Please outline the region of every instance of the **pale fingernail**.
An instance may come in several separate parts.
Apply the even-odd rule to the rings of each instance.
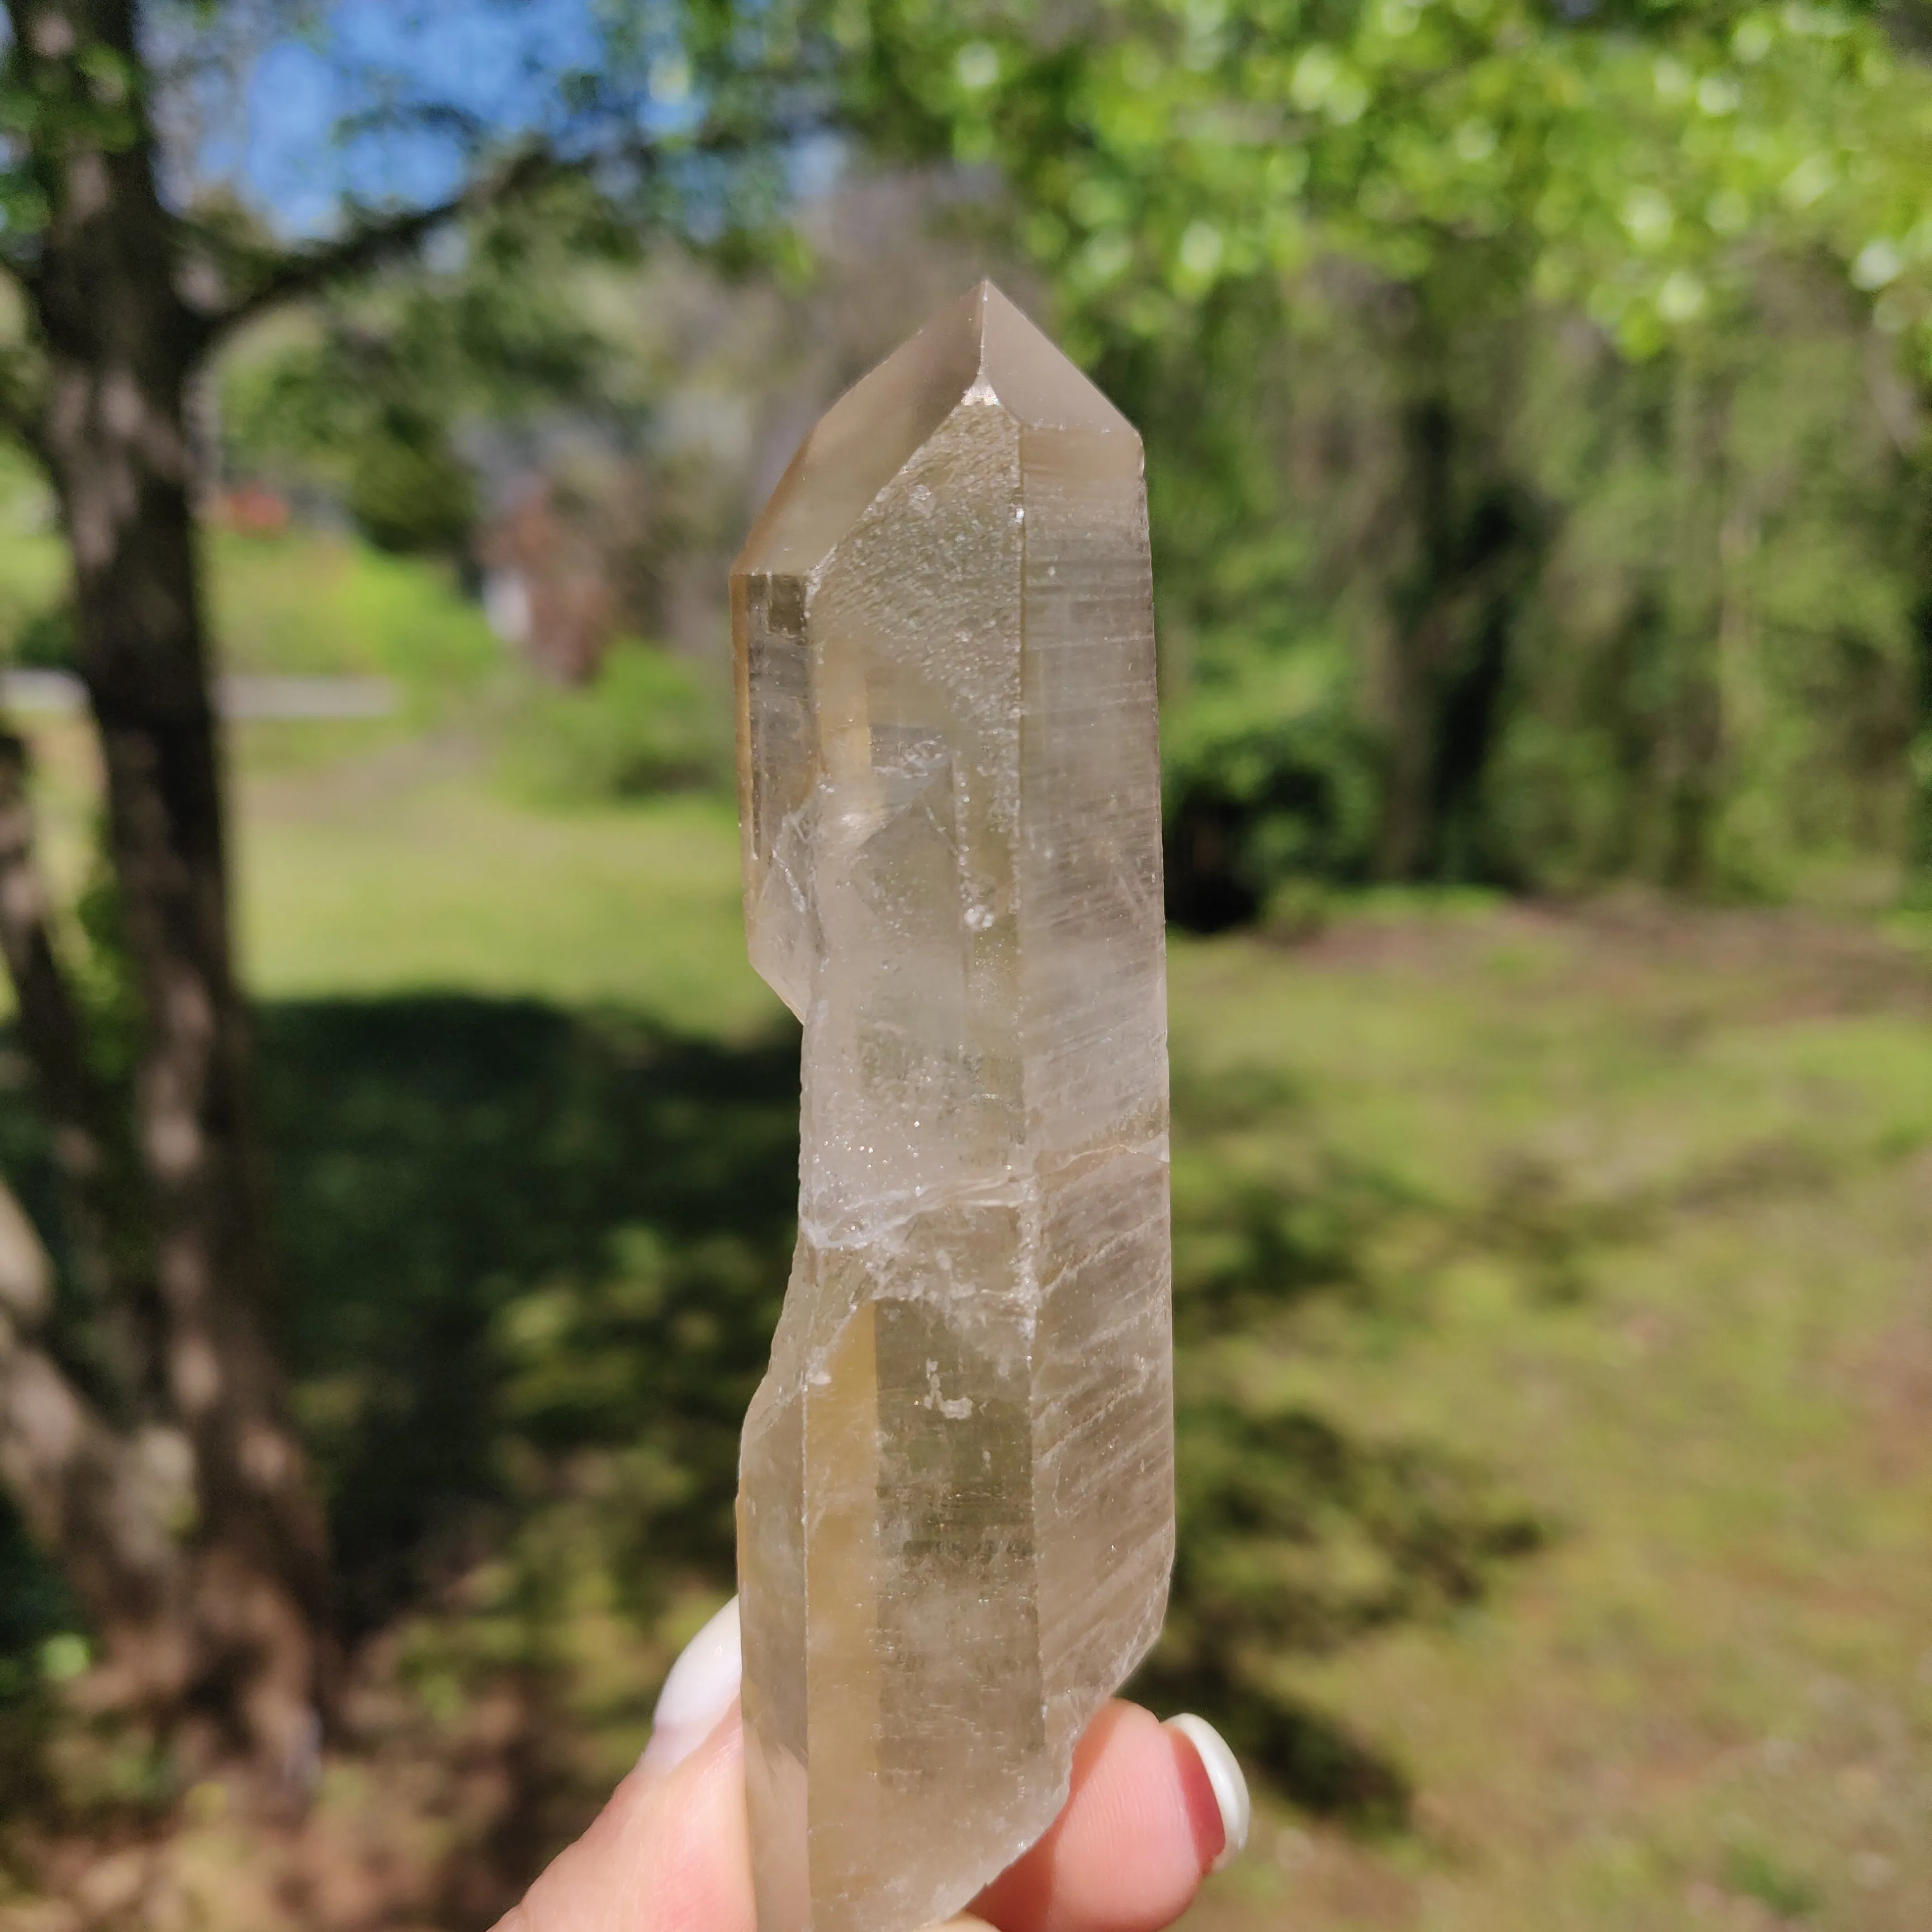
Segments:
[[[662,1775],[695,1750],[716,1728],[739,1694],[742,1670],[738,1600],[734,1598],[716,1614],[684,1649],[667,1677],[655,1711],[652,1735],[639,1762],[648,1773]]]
[[[1252,1805],[1247,1783],[1237,1758],[1218,1732],[1202,1718],[1185,1713],[1168,1720],[1166,1727],[1185,1738],[1193,1748],[1207,1775],[1224,1828],[1224,1843],[1210,1869],[1218,1872],[1230,1864],[1246,1846],[1250,1828]]]

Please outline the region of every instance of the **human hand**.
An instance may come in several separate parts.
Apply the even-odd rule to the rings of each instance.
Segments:
[[[743,1791],[742,1736],[737,1705],[740,1647],[735,1602],[694,1639],[667,1680],[651,1742],[640,1762],[584,1836],[559,1856],[496,1932],[756,1932]],[[1226,1745],[1200,1720],[1180,1718],[1164,1726],[1140,1707],[1116,1701],[1097,1717],[1076,1750],[1070,1802],[1040,1844],[979,1897],[973,1912],[998,1932],[1160,1932],[1188,1909],[1204,1875],[1240,1852],[1247,1834],[1250,1804],[1244,1779]],[[944,1932],[969,1932],[975,1922],[961,1918]]]

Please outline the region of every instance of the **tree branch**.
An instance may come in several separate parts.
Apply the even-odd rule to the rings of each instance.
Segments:
[[[13,437],[38,458],[45,458],[41,431],[41,393],[38,371],[32,368],[29,351],[18,346],[0,346],[0,434]]]
[[[331,242],[268,260],[254,286],[206,317],[210,340],[222,336],[279,304],[298,299],[370,269],[412,249],[448,222],[523,200],[554,182],[586,173],[593,161],[566,161],[547,146],[530,147],[448,200],[429,206],[360,223]]]
[[[52,1272],[50,1261],[34,1228],[3,1178],[0,1178],[0,1318],[8,1324],[5,1338],[14,1346],[32,1345],[38,1341],[50,1322],[54,1304]]]
[[[52,1268],[38,1234],[4,1180],[0,1180],[0,1477],[36,1537],[52,1554],[64,1556],[70,1541],[76,1513],[71,1499],[94,1488],[93,1474],[112,1463],[114,1444],[105,1426],[41,1344],[54,1305]]]
[[[20,1042],[32,1066],[52,1136],[77,1281],[92,1330],[80,1352],[86,1368],[88,1357],[117,1409],[138,1416],[158,1377],[156,1292],[148,1271],[130,1258],[139,1246],[126,1226],[109,1103],[88,1061],[85,1022],[53,945],[50,898],[38,865],[27,782],[29,758],[22,740],[0,728],[0,948],[14,988]]]
[[[216,300],[200,309],[206,340],[209,344],[278,305],[305,298],[406,253],[450,222],[513,205],[561,182],[583,179],[610,165],[650,170],[674,158],[740,157],[759,148],[782,147],[802,131],[779,118],[754,130],[718,124],[670,145],[641,138],[572,158],[561,155],[546,142],[532,143],[442,202],[358,222],[330,242],[289,253],[238,249],[234,241],[188,222],[181,230],[218,257],[224,254],[254,270],[252,284],[224,303]]]
[[[27,745],[13,732],[0,728],[0,944],[20,1010],[20,1030],[57,1140],[98,1140],[104,1112],[88,1070],[81,1016],[54,950],[50,908],[33,845],[33,810],[27,800]]]
[[[22,1044],[32,1064],[64,1168],[78,1162],[89,1171],[99,1164],[104,1108],[87,1062],[82,1018],[53,947],[49,898],[38,866],[27,783],[28,756],[25,742],[12,731],[0,728],[0,945],[14,988]]]
[[[172,1445],[152,1431],[146,1438],[118,1436],[63,1370],[41,1340],[53,1306],[52,1268],[34,1229],[4,1180],[0,1180],[0,1480],[19,1508],[30,1532],[61,1568],[109,1648],[110,1663],[94,1690],[102,1701],[156,1703],[178,1691],[181,1668],[166,1636],[168,1613],[177,1610],[185,1582],[180,1548],[168,1526],[178,1517],[184,1461]]]

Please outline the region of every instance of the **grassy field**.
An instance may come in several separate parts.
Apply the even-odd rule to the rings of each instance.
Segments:
[[[395,680],[418,714],[428,704],[474,688],[500,662],[502,653],[475,604],[453,594],[453,573],[416,561],[386,556],[350,535],[296,529],[278,535],[212,528],[204,534],[212,624],[224,670],[247,674],[385,676]],[[64,596],[68,566],[44,493],[14,458],[0,452],[0,663],[14,654],[22,628],[56,609]]]
[[[1408,1769],[1418,1796],[1408,1832],[1367,1845],[1280,1814],[1203,1917],[1209,1922],[1493,1932],[1807,1922],[1870,1932],[1924,1926],[1932,1890],[1932,1572],[1924,1549],[1932,1477],[1932,994],[1924,968],[1864,933],[1764,916],[1551,916],[1501,910],[1482,915],[1353,920],[1289,958],[1238,943],[1180,949],[1174,979],[1177,1065],[1200,1080],[1276,1070],[1337,1159],[1387,1177],[1396,1208],[1372,1238],[1366,1298],[1308,1307],[1243,1364],[1252,1401],[1299,1391],[1376,1432],[1421,1438],[1472,1457],[1534,1508],[1551,1538],[1482,1604],[1282,1668]],[[1266,1126],[1247,1153],[1264,1166],[1279,1150]]]
[[[1196,1361],[1262,1412],[1307,1404],[1368,1439],[1428,1443],[1475,1465],[1549,1527],[1546,1547],[1511,1568],[1479,1602],[1279,1665],[1291,1688],[1400,1765],[1417,1792],[1410,1828],[1370,1843],[1280,1810],[1203,1918],[1333,1927],[1629,1928],[1796,1918],[1869,1932],[1922,1925],[1932,1880],[1932,980],[1920,962],[1868,932],[1766,916],[1548,914],[1456,906],[1370,908],[1294,952],[1242,940],[1177,943],[1173,963],[1183,1302],[1223,1268],[1217,1208],[1273,1196],[1283,1214],[1340,1216],[1345,1256],[1312,1284],[1256,1280],[1253,1318],[1219,1326]],[[457,776],[412,786],[340,776],[261,788],[249,820],[247,905],[256,979],[271,996],[441,988],[622,1006],[728,1047],[753,1038],[773,1016],[740,960],[730,824],[703,802],[549,820],[512,812]],[[1218,1096],[1261,1094],[1230,1115]]]
[[[1176,940],[1172,960],[1184,1494],[1203,1496],[1179,1625],[1208,1628],[1226,1550],[1311,1611],[1293,1642],[1250,1634],[1220,1694],[1300,1715],[1288,1729],[1373,1765],[1395,1798],[1370,1814],[1288,1768],[1265,1801],[1253,1851],[1198,1910],[1202,1930],[1646,1932],[1694,1925],[1922,1932],[1932,1879],[1932,968],[1873,929],[1778,916],[1364,902],[1303,945]],[[543,1796],[495,1845],[507,1885],[638,1748],[656,1670],[727,1583],[730,1457],[788,1250],[795,1075],[790,1027],[742,964],[729,809],[702,798],[548,816],[508,801],[473,746],[368,742],[322,727],[307,752],[262,736],[243,747],[242,917],[257,992],[303,1415],[328,1486],[352,1608],[386,1659],[364,1721],[381,1748],[331,1772],[324,1816],[399,1852],[388,1813],[446,1848],[454,1829],[424,1784],[421,1726],[472,1739],[501,1716],[503,1682],[544,1686],[527,1725]],[[1330,1465],[1375,1478],[1318,1480],[1264,1549],[1222,1525],[1201,1470],[1232,1451],[1202,1417],[1298,1427]],[[49,801],[71,844],[82,819],[83,758],[50,744]],[[246,1862],[217,1820],[179,1834],[181,1870],[233,1871]],[[1486,1520],[1530,1526],[1469,1561],[1455,1539]],[[398,1924],[476,1922],[447,1888]],[[1198,1653],[1156,1681],[1162,1696],[1204,1680]],[[1408,1490],[1461,1498],[1418,1516]]]
[[[253,785],[241,844],[244,947],[253,982],[272,998],[362,994],[433,988],[629,1008],[680,1031],[739,1040],[771,1024],[778,1007],[746,963],[737,880],[737,831],[730,812],[710,799],[668,800],[649,808],[590,808],[553,815],[521,809],[496,788],[479,785],[460,747],[445,770],[424,775],[422,753],[415,747],[350,767],[266,776]]]

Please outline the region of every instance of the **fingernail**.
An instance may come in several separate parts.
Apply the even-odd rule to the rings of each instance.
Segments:
[[[734,1598],[711,1618],[682,1652],[667,1678],[655,1711],[652,1735],[639,1762],[645,1772],[661,1776],[695,1750],[716,1726],[739,1694],[742,1670],[738,1600]]]
[[[1220,1814],[1223,1834],[1222,1847],[1210,1868],[1215,1872],[1226,1868],[1244,1850],[1250,1834],[1252,1804],[1246,1778],[1233,1752],[1215,1729],[1200,1717],[1186,1713],[1168,1720],[1166,1727],[1187,1740],[1198,1759]]]

